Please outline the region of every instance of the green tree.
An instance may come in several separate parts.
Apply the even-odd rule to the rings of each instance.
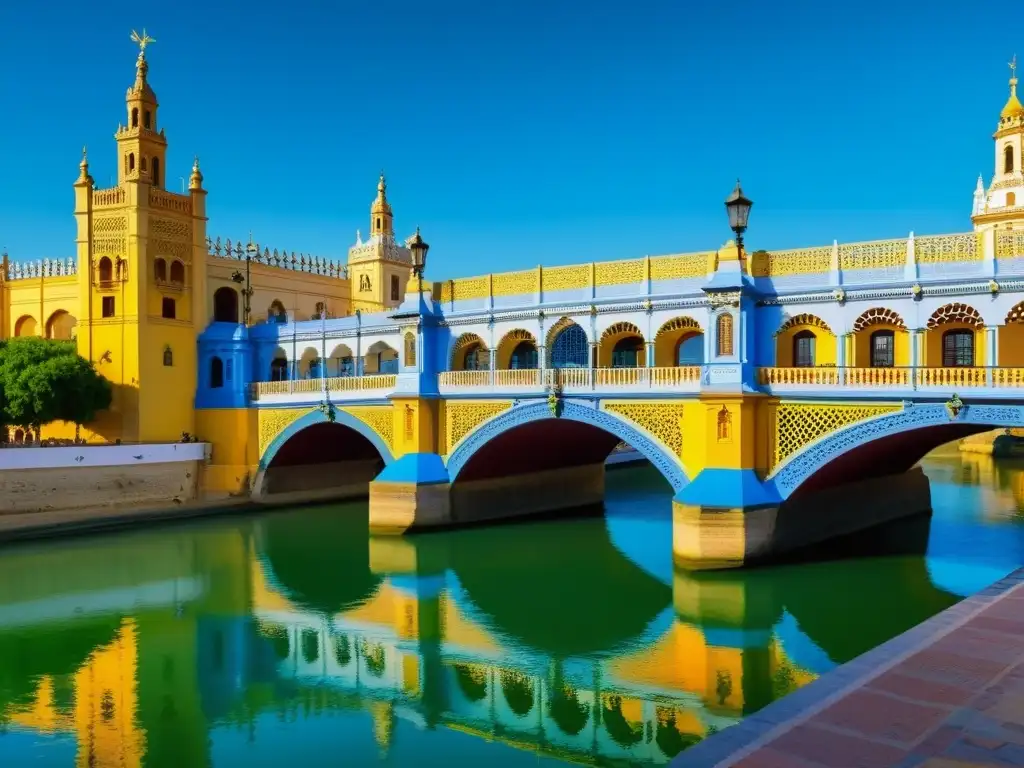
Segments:
[[[2,393],[4,418],[8,423],[32,428],[38,436],[41,425],[57,419],[76,423],[76,437],[78,426],[93,419],[97,411],[109,407],[112,395],[111,384],[97,373],[92,364],[79,356],[73,342],[48,340],[36,337],[13,338],[0,347],[0,389]]]

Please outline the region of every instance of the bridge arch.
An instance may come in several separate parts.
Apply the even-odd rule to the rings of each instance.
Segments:
[[[838,485],[851,477],[864,479],[903,472],[913,467],[928,453],[941,445],[975,434],[1002,427],[1024,427],[1024,406],[977,404],[963,405],[955,416],[941,403],[909,405],[898,411],[863,420],[812,441],[779,464],[767,479],[774,484],[781,499],[785,500],[798,491],[802,493]]]
[[[393,455],[387,443],[364,421],[341,409],[335,409],[333,423],[320,409],[315,409],[293,421],[268,443],[260,459],[252,492],[254,496],[263,496],[276,491],[268,474],[273,466],[319,466],[344,461],[359,462],[358,484],[373,479],[362,475],[378,472],[372,468],[375,461],[385,465],[391,463]],[[307,458],[315,458],[316,462],[303,463]]]
[[[455,483],[472,462],[488,463],[508,446],[506,438],[519,447],[506,457],[505,465],[519,461],[524,454],[530,454],[522,467],[522,471],[535,471],[554,468],[541,464],[552,455],[558,455],[564,447],[560,438],[565,437],[567,443],[574,443],[582,437],[585,441],[572,445],[579,454],[580,464],[603,461],[619,441],[624,441],[638,451],[658,469],[676,492],[682,490],[689,481],[680,463],[669,448],[652,436],[618,416],[585,403],[570,400],[562,403],[559,416],[555,417],[546,401],[536,401],[516,406],[492,418],[473,431],[457,445],[448,457],[447,466],[451,482]],[[537,443],[532,439],[541,433],[535,430],[542,425],[556,428],[548,435],[554,439]],[[532,444],[536,449],[545,446],[543,450],[522,451],[521,446]]]

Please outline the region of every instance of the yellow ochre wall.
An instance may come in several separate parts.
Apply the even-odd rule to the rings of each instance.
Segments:
[[[910,336],[907,331],[890,324],[875,324],[853,334],[853,355],[849,362],[849,367],[871,367],[871,336],[878,331],[891,331],[894,335],[894,366],[899,367],[911,366],[910,345]]]

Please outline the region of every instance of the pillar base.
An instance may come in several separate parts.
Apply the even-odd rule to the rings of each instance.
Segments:
[[[798,550],[930,510],[931,506],[929,481],[919,467],[904,474],[871,479],[834,487],[785,502],[724,506],[698,503],[690,485],[673,500],[673,555],[676,566],[690,570],[705,570],[734,568],[767,562]],[[742,501],[744,495],[736,492],[732,501]],[[765,489],[761,502],[767,501],[769,491]],[[728,494],[722,493],[718,500],[725,500]]]
[[[371,533],[399,535],[421,529],[451,525],[452,521],[449,477],[443,461],[437,454],[407,454],[386,467],[369,486],[369,528]]]

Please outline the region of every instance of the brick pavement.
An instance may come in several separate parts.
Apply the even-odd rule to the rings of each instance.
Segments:
[[[1024,568],[996,584],[828,674],[681,754],[671,768],[973,768],[981,766],[1024,766]]]

